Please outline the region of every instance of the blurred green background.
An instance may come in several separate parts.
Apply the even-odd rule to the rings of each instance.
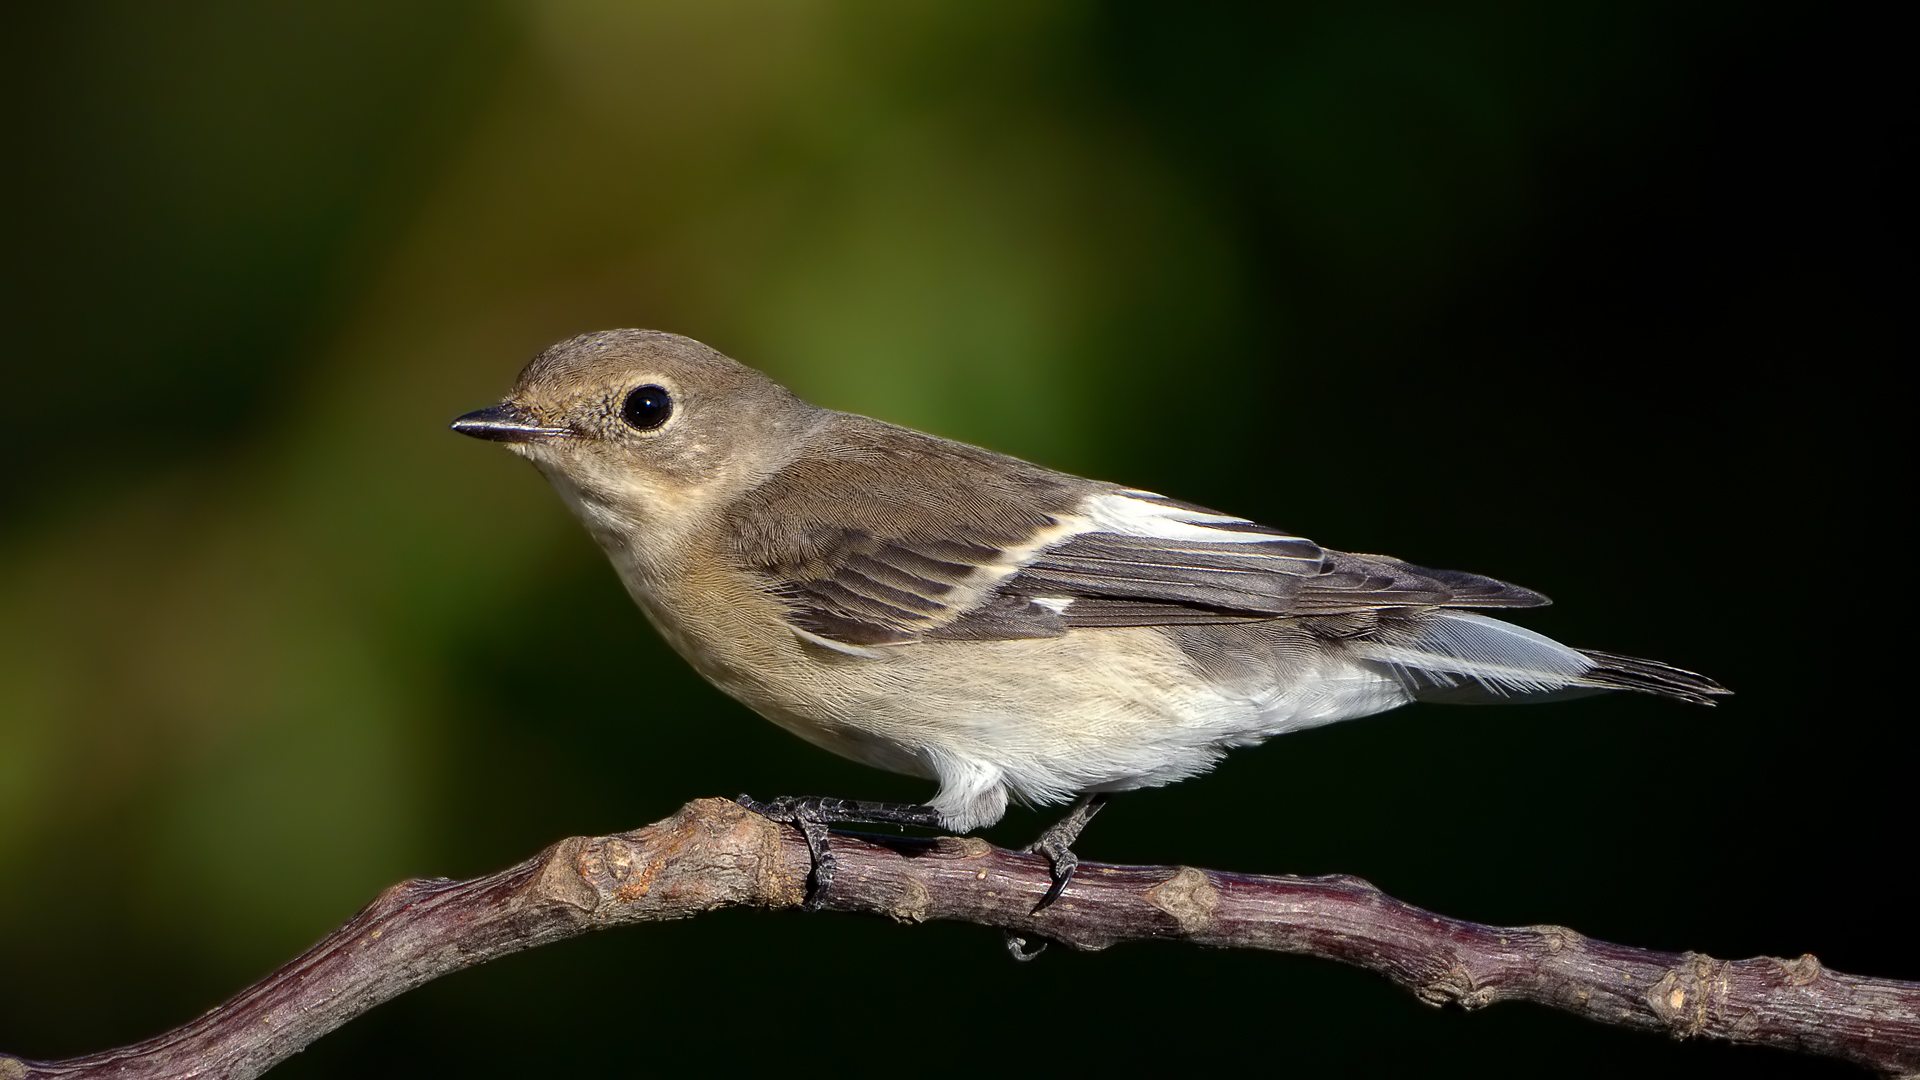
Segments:
[[[703,685],[654,638],[591,543],[530,468],[445,430],[451,416],[497,399],[525,359],[556,338],[616,325],[674,329],[763,368],[811,399],[1274,522],[1333,545],[1501,576],[1556,597],[1526,623],[1577,644],[1661,658],[1717,676],[1739,695],[1711,712],[1627,695],[1532,709],[1418,707],[1241,752],[1210,778],[1117,801],[1079,848],[1094,859],[1359,876],[1442,913],[1729,957],[1813,953],[1840,970],[1916,979],[1913,746],[1890,596],[1908,414],[1886,372],[1913,350],[1892,240],[1896,33],[1838,5],[1705,3],[1411,4],[373,2],[12,4],[1,17],[7,457],[0,474],[0,1050],[49,1059],[126,1044],[187,1020],[291,957],[398,878],[490,872],[562,836],[639,826],[700,795],[801,793],[916,799],[926,787],[834,759],[779,732]],[[1304,959],[1140,946],[1014,965],[980,928],[739,913],[576,941],[446,979],[378,1010],[283,1066],[280,1076],[539,1075],[735,1064],[744,1023],[757,1064],[804,1074],[1231,1067],[1464,1076],[1852,1076],[1826,1063],[1618,1032],[1525,1007],[1437,1012],[1369,976]],[[1050,817],[1022,810],[990,835],[1022,844]]]

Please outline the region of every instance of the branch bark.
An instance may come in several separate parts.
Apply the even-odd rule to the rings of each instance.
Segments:
[[[1811,957],[1725,961],[1694,953],[1664,953],[1595,941],[1562,927],[1495,928],[1446,918],[1395,900],[1360,879],[1251,876],[1176,867],[1130,867],[1084,863],[1061,901],[1036,916],[1030,909],[1050,884],[1044,860],[968,838],[913,839],[835,834],[839,871],[825,908],[884,915],[899,921],[959,920],[1090,950],[1150,938],[1318,956],[1378,972],[1430,1004],[1479,1008],[1505,999],[1537,1002],[1607,1023],[1667,1032],[1670,1036],[1759,1044],[1844,1059],[1891,1077],[1920,1078],[1920,984],[1838,974]],[[684,918],[728,906],[797,907],[803,898],[809,856],[799,835],[724,800],[700,800],[662,821],[626,834],[564,840],[517,867],[472,881],[416,880],[396,885],[306,953],[223,1005],[178,1029],[137,1045],[60,1062],[33,1062],[0,1054],[0,1080],[251,1078],[381,1002],[450,972],[592,930]]]

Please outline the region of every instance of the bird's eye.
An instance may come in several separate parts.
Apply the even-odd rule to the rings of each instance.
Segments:
[[[625,398],[621,412],[626,423],[636,430],[644,431],[656,429],[665,423],[672,414],[673,404],[669,392],[659,385],[645,385],[632,390]]]

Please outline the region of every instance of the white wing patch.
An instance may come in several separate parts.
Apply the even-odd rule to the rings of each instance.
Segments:
[[[878,659],[884,655],[879,649],[835,640],[809,631],[790,622],[784,624],[802,643],[866,659]]]
[[[909,563],[877,568],[898,572],[892,577],[876,577],[876,566],[851,566],[843,577],[820,586],[869,603],[882,614],[867,621],[887,629],[869,640],[835,644],[837,635],[793,627],[804,642],[855,656],[878,657],[886,650],[959,626],[955,637],[1047,637],[1065,632],[1061,619],[1086,596],[1103,605],[1086,625],[1127,625],[1150,622],[1152,605],[1162,604],[1171,619],[1196,604],[1268,614],[1282,611],[1290,583],[1321,568],[1321,552],[1311,542],[1239,517],[1212,512],[1139,489],[1104,489],[1088,495],[1019,542],[990,549],[973,558],[973,566],[914,597],[900,578],[912,576]],[[1016,593],[996,602],[996,592],[1025,572]],[[1117,603],[1143,609],[1118,613]],[[1075,543],[1084,536],[1093,547]]]
[[[1282,533],[1244,518],[1208,512],[1178,505],[1155,493],[1135,488],[1089,496],[1081,501],[1077,513],[1058,516],[1056,525],[1037,531],[1024,546],[1006,549],[1001,559],[981,568],[956,592],[952,600],[976,601],[1047,553],[1081,535],[1102,533],[1183,543],[1252,543],[1305,542],[1303,538]],[[1048,597],[1033,601],[1057,614],[1066,612],[1073,599]]]
[[[1261,527],[1248,519],[1196,510],[1171,503],[1155,493],[1134,489],[1091,496],[1082,502],[1081,509],[1089,521],[1089,527],[1075,532],[1101,531],[1127,536],[1189,542],[1224,543],[1267,543],[1304,540]],[[1217,526],[1236,526],[1242,528],[1221,528]]]

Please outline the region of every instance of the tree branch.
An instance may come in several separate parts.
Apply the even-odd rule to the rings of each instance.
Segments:
[[[1395,900],[1360,879],[1251,876],[1168,867],[1128,867],[1084,863],[1061,901],[1037,915],[1030,910],[1050,884],[1045,861],[969,838],[908,839],[835,834],[838,874],[825,907],[916,922],[940,919],[970,922],[1092,950],[1127,941],[1157,939],[1319,956],[1378,972],[1432,1004],[1479,1008],[1505,999],[1537,1002],[1607,1023],[1668,1032],[1671,1036],[1767,1045],[1840,1058],[1893,1077],[1920,1078],[1920,984],[1844,975],[1826,970],[1811,956],[1724,961],[1693,953],[1663,953],[1594,941],[1561,927],[1496,928],[1445,918]],[[564,840],[517,867],[471,881],[417,880],[396,885],[306,953],[220,1007],[172,1032],[131,1047],[44,1064],[0,1055],[0,1078],[252,1078],[373,1006],[447,973],[591,930],[683,918],[728,906],[795,907],[802,901],[809,861],[799,835],[724,800],[700,800],[662,821],[630,833]]]

